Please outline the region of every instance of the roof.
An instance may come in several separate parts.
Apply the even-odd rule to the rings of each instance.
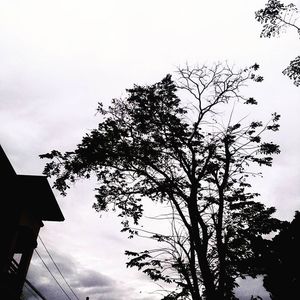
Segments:
[[[49,184],[46,176],[20,175],[16,174],[0,144],[0,177],[2,182],[4,182],[4,189],[6,192],[10,191],[10,193],[4,193],[11,196],[6,196],[12,205],[22,208],[26,207],[33,211],[41,220],[48,221],[63,221],[64,217]]]
[[[45,176],[18,175],[17,174],[18,190],[19,190],[18,195],[20,200],[25,202],[28,206],[40,216],[42,220],[49,221],[63,221],[64,219],[63,215],[57,202],[50,186]]]
[[[16,174],[13,168],[0,144],[0,177],[5,176],[10,176],[8,177],[15,176],[16,176]]]

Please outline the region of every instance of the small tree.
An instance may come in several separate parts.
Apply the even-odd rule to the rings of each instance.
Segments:
[[[256,20],[263,24],[263,28],[260,36],[269,38],[274,36],[279,35],[288,28],[296,29],[300,38],[300,27],[296,25],[298,11],[297,7],[293,4],[284,5],[280,1],[276,0],[268,0],[267,4],[266,4],[264,9],[261,9],[256,12],[255,15]],[[300,86],[300,56],[298,56],[293,60],[291,61],[289,66],[284,70],[283,69],[283,74],[288,76],[292,80],[296,86]]]
[[[261,140],[265,131],[277,131],[279,116],[275,112],[268,124],[256,120],[246,124],[243,117],[240,122],[233,122],[233,112],[229,110],[229,118],[224,119],[230,103],[257,104],[255,98],[241,96],[241,88],[252,80],[260,82],[262,77],[254,74],[259,65],[236,71],[226,65],[217,64],[212,67],[183,68],[178,70],[179,78],[175,83],[169,74],[159,82],[149,86],[135,86],[127,91],[129,95],[124,99],[114,99],[106,110],[100,103],[98,111],[103,118],[98,127],[85,136],[75,150],[63,154],[55,150],[40,157],[53,160],[46,165],[44,174],[57,177],[53,185],[65,195],[70,183],[95,173],[99,184],[96,188],[96,202],[93,207],[98,211],[111,209],[119,211],[124,228],[132,237],[140,232],[131,226],[138,226],[143,213],[143,201],[152,201],[169,207],[170,230],[168,234],[150,233],[149,237],[163,245],[157,249],[149,249],[139,253],[127,251],[130,258],[128,266],[136,266],[155,280],[178,284],[176,288],[163,299],[178,299],[209,300],[234,299],[235,278],[246,275],[255,276],[258,271],[252,246],[253,241],[262,234],[269,233],[281,224],[271,216],[275,210],[255,201],[256,193],[250,192],[249,176],[259,175],[250,168],[253,164],[271,166],[273,154],[279,153],[278,145]],[[178,98],[179,91],[184,99]]]

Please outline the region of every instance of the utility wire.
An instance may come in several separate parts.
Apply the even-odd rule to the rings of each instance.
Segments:
[[[25,279],[24,286],[35,298],[40,299],[35,295],[38,295],[41,299],[46,300],[47,300],[38,290],[38,289],[34,287],[32,283],[30,283],[28,279]],[[19,265],[15,259],[13,257],[10,267],[11,271],[17,273],[18,271],[18,267]],[[34,291],[35,293],[35,294],[33,293]]]
[[[27,287],[28,286],[25,286],[29,289],[30,286],[30,289],[34,291],[41,299],[46,300],[48,300],[32,285],[26,278],[25,280],[25,284],[29,286]]]
[[[28,287],[25,281],[24,286],[30,293],[34,298],[39,299],[41,299],[34,293],[33,292],[31,289],[30,287],[29,289],[29,285]]]
[[[38,237],[46,251],[54,265],[66,284],[69,288],[73,294],[76,298],[78,300],[80,300],[75,293],[72,288],[66,280],[64,276],[60,270],[58,266],[55,262],[53,258],[49,252],[41,237],[39,235]]]
[[[38,251],[35,248],[35,252],[36,252],[38,256],[41,260],[44,265],[55,281],[66,296],[69,300],[72,300],[69,296],[65,291],[63,288],[52,273],[50,269],[48,267],[43,259],[40,255]]]

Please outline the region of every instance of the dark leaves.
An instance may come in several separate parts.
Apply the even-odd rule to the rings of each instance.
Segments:
[[[297,11],[296,6],[292,3],[285,6],[284,4],[277,0],[269,0],[267,3],[265,8],[260,10],[255,13],[255,17],[257,21],[263,24],[263,29],[261,33],[261,37],[271,37],[280,34],[283,28],[287,26],[287,22],[292,20],[293,16]]]
[[[300,86],[300,56],[298,56],[293,60],[291,61],[289,66],[283,71],[283,74],[288,76],[291,80],[293,80],[295,85],[298,86]]]
[[[266,37],[270,38],[280,34],[282,32],[287,28],[296,29],[300,37],[300,27],[296,25],[298,9],[293,3],[286,5],[277,0],[268,0],[265,8],[260,10],[255,13],[255,17],[257,21],[263,24],[263,28],[261,32],[261,37]],[[289,65],[283,72],[283,74],[288,76],[292,80],[293,80],[295,85],[298,86],[300,85],[300,69],[299,64],[300,58],[299,56],[292,60]]]
[[[280,152],[279,147],[280,146],[273,143],[262,143],[260,147],[260,152],[263,154],[268,154],[266,155],[275,154],[279,154]]]
[[[259,103],[253,98],[251,97],[243,103],[248,104],[256,105]]]

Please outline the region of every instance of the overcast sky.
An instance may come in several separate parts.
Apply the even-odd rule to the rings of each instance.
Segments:
[[[300,90],[280,72],[299,54],[300,42],[296,32],[289,31],[277,39],[259,39],[261,26],[254,20],[254,12],[264,6],[265,0],[207,0],[187,1],[171,0],[90,0],[84,1],[68,0],[28,0],[24,1],[0,0],[0,142],[18,174],[41,174],[45,161],[39,160],[38,155],[54,149],[63,150],[72,150],[86,132],[95,127],[98,121],[95,111],[98,100],[108,104],[111,98],[122,96],[134,84],[150,84],[158,81],[181,65],[211,63],[217,61],[226,61],[242,68],[257,63],[261,65],[261,73],[265,79],[263,83],[250,88],[247,92],[259,101],[259,115],[267,118],[274,110],[282,115],[281,130],[274,138],[281,146],[282,153],[275,159],[273,168],[265,171],[264,179],[254,183],[265,204],[277,206],[277,217],[291,220],[300,203],[300,132]],[[41,236],[71,285],[82,299],[89,296],[91,300],[125,300],[158,299],[157,295],[150,292],[158,288],[144,276],[134,270],[126,269],[124,250],[147,247],[144,241],[127,239],[125,234],[120,233],[119,220],[112,214],[105,214],[101,217],[91,208],[93,201],[93,182],[84,182],[71,189],[67,197],[63,198],[55,192],[59,203],[66,219],[63,223],[46,222],[41,231]],[[47,295],[55,292],[54,300],[66,299],[55,285],[35,255],[29,273],[29,279]],[[246,296],[259,289],[257,281],[252,281],[240,292]],[[46,258],[44,249],[39,244],[38,251]],[[299,1],[292,1],[299,7]]]

